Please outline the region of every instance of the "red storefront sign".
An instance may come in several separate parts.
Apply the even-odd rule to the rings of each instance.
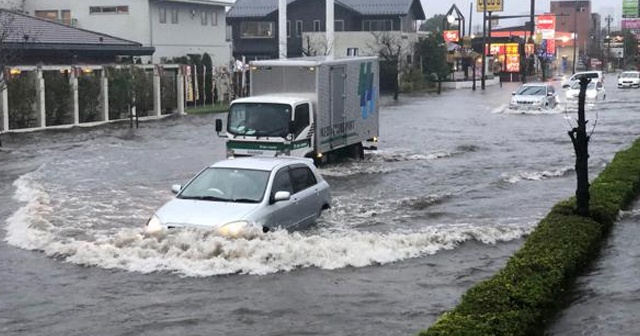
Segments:
[[[459,34],[458,30],[448,30],[444,31],[443,35],[445,42],[458,42],[459,40]]]

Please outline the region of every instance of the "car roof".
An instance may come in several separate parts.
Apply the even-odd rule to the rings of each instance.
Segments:
[[[243,157],[241,158],[236,158],[223,160],[212,164],[210,167],[221,168],[230,168],[247,169],[271,171],[278,167],[296,163],[303,164],[307,164],[313,162],[313,160],[308,158],[290,157]]]

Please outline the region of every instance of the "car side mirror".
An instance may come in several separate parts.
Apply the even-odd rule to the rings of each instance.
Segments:
[[[172,185],[171,190],[174,194],[178,194],[182,189],[182,185],[176,184],[174,185]]]
[[[553,92],[549,92],[548,91],[547,96],[551,97],[555,95],[554,94]]]
[[[513,93],[512,91],[512,96],[515,96],[516,94],[515,90]]]
[[[222,125],[223,127],[222,120],[220,119],[216,119],[215,124],[215,129],[217,133],[220,133],[222,130]]]
[[[271,204],[275,203],[289,200],[291,197],[291,193],[286,191],[279,191],[277,192],[276,192],[273,198]]]
[[[295,121],[289,121],[288,128],[288,134],[295,134],[296,130],[296,126]]]

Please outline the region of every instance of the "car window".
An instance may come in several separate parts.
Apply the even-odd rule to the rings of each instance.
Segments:
[[[189,183],[181,192],[177,198],[192,199],[215,199],[220,201],[237,202],[258,202],[263,199],[270,173],[269,171],[245,169],[227,168],[211,167],[204,170]]]
[[[548,92],[553,94],[554,92],[555,94],[555,89],[551,86],[548,87]]]
[[[297,167],[290,170],[290,173],[293,186],[294,193],[297,193],[312,186],[317,184],[317,181],[312,171],[307,167]]]
[[[272,190],[272,198],[276,192],[282,191],[286,191],[293,194],[293,188],[289,172],[289,168],[284,168],[279,170],[276,175],[274,179]]]
[[[294,120],[295,128],[295,136],[297,136],[308,126],[310,122],[309,113],[310,107],[309,109],[309,104],[305,103],[305,104],[298,105],[295,109],[295,122]]]
[[[546,87],[541,85],[539,86],[522,86],[516,93],[516,95],[525,95],[542,96],[546,95]]]

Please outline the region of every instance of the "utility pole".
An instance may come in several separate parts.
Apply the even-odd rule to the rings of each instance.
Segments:
[[[578,0],[575,0],[574,3],[575,3],[574,20],[574,25],[573,29],[574,33],[573,40],[573,52],[572,69],[572,73],[575,74],[576,72],[576,60],[577,54],[576,56],[577,48],[577,25],[578,5]]]
[[[580,89],[578,99],[578,122],[577,126],[568,132],[573,144],[576,155],[576,160],[575,167],[577,178],[577,185],[576,196],[577,206],[576,211],[578,215],[587,217],[589,214],[589,202],[590,196],[589,189],[588,166],[588,147],[589,137],[586,132],[585,106],[586,90],[588,85],[592,79],[585,77],[581,77],[579,81]]]
[[[486,34],[487,18],[487,7],[486,0],[483,0],[483,33],[482,44],[483,42],[482,51],[482,58],[481,81],[481,89],[485,91],[486,83],[486,79],[485,81],[486,73],[486,68],[487,38]]]
[[[609,14],[606,18],[607,24],[607,51],[606,58],[607,70],[609,67],[609,65],[611,61],[611,23],[613,21],[613,17]]]

